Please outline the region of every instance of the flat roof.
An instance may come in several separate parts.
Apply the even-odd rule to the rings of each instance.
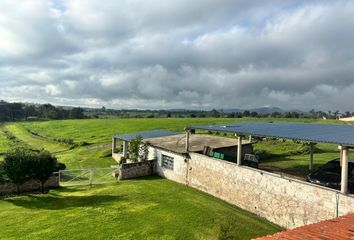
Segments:
[[[214,149],[228,147],[232,147],[237,146],[237,140],[235,139],[223,137],[213,136],[205,134],[191,134],[189,138],[189,152],[196,152],[203,151],[204,146],[208,146]],[[150,139],[146,139],[150,145],[163,149],[177,153],[181,154],[186,153],[185,148],[185,144],[186,138],[185,134],[180,134],[178,135],[168,136]],[[244,141],[243,145],[250,144],[250,142]]]
[[[354,146],[354,126],[350,125],[326,124],[293,123],[275,122],[241,122],[243,123],[226,124],[210,125],[188,126],[187,129],[194,129],[234,133],[240,135],[249,135],[261,137],[268,137],[290,139],[303,141],[329,143],[348,146]]]
[[[140,136],[144,139],[156,138],[161,137],[170,136],[179,134],[181,133],[165,130],[152,130],[148,131],[136,132],[124,134],[118,134],[114,136],[114,138],[123,140],[124,141],[130,141],[134,139],[138,136]]]

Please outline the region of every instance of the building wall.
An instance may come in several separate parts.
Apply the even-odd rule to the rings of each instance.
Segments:
[[[121,157],[123,157],[123,154],[119,153],[112,153],[112,157],[117,163],[121,163],[120,162]]]
[[[157,174],[168,179],[181,183],[186,183],[187,171],[187,165],[185,162],[185,158],[181,155],[167,151],[162,150],[151,147],[149,149],[149,159],[156,159],[157,162],[155,170]],[[164,155],[169,156],[174,158],[174,167],[173,171],[162,167],[162,155]]]
[[[354,117],[348,117],[344,118],[339,118],[340,121],[350,122],[354,122]]]
[[[334,190],[314,185],[304,182],[264,171],[243,166],[239,166],[234,163],[212,158],[196,153],[190,153],[189,159],[177,154],[156,149],[154,151],[157,161],[156,172],[161,176],[180,183],[186,184],[215,196],[265,218],[270,221],[286,228],[292,228],[312,223],[331,218],[336,217],[338,205],[338,215],[342,215],[348,212],[354,212],[354,197],[343,195]],[[174,157],[174,167],[173,171],[161,167],[161,158],[162,154]]]

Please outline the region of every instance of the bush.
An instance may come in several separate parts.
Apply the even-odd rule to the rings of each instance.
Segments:
[[[3,164],[4,163],[0,162],[0,183],[5,183],[7,178],[6,175]]]
[[[54,172],[59,172],[61,170],[65,170],[66,169],[66,165],[63,163],[57,162],[57,163],[54,169]]]
[[[148,157],[148,144],[145,142],[143,142],[143,138],[140,136],[138,136],[130,142],[129,147],[129,158],[132,162],[136,162],[140,160],[142,161],[146,161]]]
[[[17,187],[17,194],[19,195],[20,191],[19,186],[28,180],[32,178],[32,172],[33,168],[32,164],[34,157],[34,152],[29,150],[30,149],[22,148],[17,148],[6,154],[3,165],[4,169],[5,172],[8,177]]]
[[[41,186],[41,192],[44,193],[44,184],[53,173],[57,165],[57,159],[53,156],[47,151],[41,151],[41,152],[34,154],[33,158],[30,161],[32,162],[30,171],[32,172],[32,177],[40,182]]]
[[[69,138],[53,138],[53,140],[58,142],[60,143],[69,144],[67,145],[72,145],[74,144],[74,140]]]
[[[119,163],[120,164],[126,163],[127,161],[127,159],[125,157],[121,157]]]
[[[27,148],[17,148],[6,154],[3,164],[3,168],[6,175],[13,183],[17,185],[17,194],[21,193],[19,192],[19,186],[30,179],[34,179],[38,180],[41,184],[41,192],[44,193],[44,184],[52,174],[52,173],[58,169],[60,170],[65,169],[65,165],[58,163],[56,158],[47,151],[33,151]]]
[[[259,159],[267,159],[273,156],[273,154],[269,153],[266,151],[262,149],[256,149],[255,148],[254,153],[258,158]]]

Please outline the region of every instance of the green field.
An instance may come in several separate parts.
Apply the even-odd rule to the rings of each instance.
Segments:
[[[235,233],[237,233],[237,239],[247,239],[277,232],[280,228],[256,216],[209,195],[177,183],[156,177],[150,177],[141,179],[124,181],[111,185],[87,187],[67,188],[56,190],[51,190],[49,194],[22,196],[0,200],[0,239],[16,240],[21,239],[158,239],[217,239],[221,225],[225,225]]]
[[[272,233],[281,229],[266,221],[211,196],[185,186],[155,177],[126,181],[104,186],[63,188],[56,190],[51,190],[49,194],[14,197],[0,200],[0,217],[7,221],[0,221],[0,239],[216,239],[221,226],[226,226],[241,239],[247,239]],[[155,129],[165,129],[182,132],[186,125],[227,123],[245,121],[295,121],[291,119],[253,119],[207,118],[195,119],[165,118],[163,119],[99,119],[9,123],[0,125],[0,160],[4,153],[16,145],[25,145],[33,149],[45,149],[51,152],[70,169],[97,167],[108,167],[115,163],[111,157],[111,138],[114,134]],[[280,171],[291,174],[304,175],[308,172],[308,154],[302,145],[291,141],[265,140],[254,144],[255,149],[265,151],[265,157],[260,160],[260,167],[274,171]],[[337,146],[325,144],[316,144],[315,167],[339,156]],[[340,123],[335,121],[309,120],[297,120],[297,122]],[[69,143],[61,142],[70,139]]]
[[[25,144],[35,149],[45,149],[55,153],[59,160],[67,165],[69,169],[93,167],[108,167],[115,164],[110,155],[110,148],[111,138],[114,134],[157,129],[164,129],[182,132],[185,126],[190,125],[228,123],[244,121],[291,121],[311,123],[335,123],[342,124],[342,122],[331,120],[293,119],[275,119],[243,118],[239,119],[225,118],[164,118],[160,119],[99,119],[77,120],[68,120],[20,123],[10,123],[0,126],[0,158],[14,143],[5,138],[4,131],[10,132],[19,141],[15,144]],[[289,174],[307,175],[309,154],[291,154],[298,149],[299,145],[291,141],[281,142],[273,142],[263,141],[255,144],[255,149],[263,149],[272,156],[261,159],[261,167],[275,170],[280,169]],[[339,156],[337,146],[325,144],[318,144],[319,153],[315,153],[315,167],[321,165],[330,160]],[[54,140],[57,139],[71,139],[74,144],[64,144]]]
[[[0,158],[8,151],[9,151],[12,146],[12,144],[10,140],[8,140],[4,132],[2,130],[1,132],[2,126],[0,125]]]

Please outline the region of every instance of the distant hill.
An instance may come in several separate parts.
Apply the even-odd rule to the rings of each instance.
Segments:
[[[278,107],[259,107],[261,108],[243,109],[236,108],[226,109],[222,109],[223,113],[243,112],[247,110],[251,112],[256,112],[259,114],[268,114],[276,112],[280,113],[291,112],[305,113],[304,111],[298,110],[285,110]]]

